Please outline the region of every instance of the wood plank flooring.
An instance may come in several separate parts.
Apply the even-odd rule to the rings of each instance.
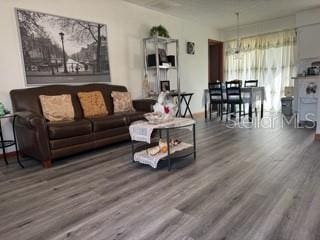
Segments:
[[[320,142],[314,142],[314,130],[308,129],[279,128],[265,129],[229,129],[221,122],[199,120],[197,126],[197,160],[187,159],[176,162],[169,173],[164,163],[156,170],[130,161],[130,143],[123,143],[107,148],[83,154],[55,162],[52,169],[43,169],[39,163],[33,160],[23,160],[26,168],[21,170],[12,159],[8,168],[0,161],[0,240],[55,240],[68,239],[85,240],[89,239],[120,240],[251,240],[320,240]],[[176,133],[185,140],[191,141],[191,134],[185,131]]]

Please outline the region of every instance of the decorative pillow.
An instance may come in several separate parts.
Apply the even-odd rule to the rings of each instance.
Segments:
[[[77,94],[79,98],[84,115],[86,118],[102,116],[108,115],[108,113],[103,96],[101,92],[99,91],[94,91],[90,92],[78,92]]]
[[[131,111],[135,111],[132,104],[131,94],[128,92],[122,92],[114,91],[111,93],[112,99],[113,97],[114,112],[120,112]]]
[[[50,96],[44,95],[40,95],[39,97],[42,108],[42,110],[44,117],[48,120],[53,122],[60,121],[65,121],[74,120],[75,115],[71,97],[72,96],[68,94],[64,94],[62,95]]]

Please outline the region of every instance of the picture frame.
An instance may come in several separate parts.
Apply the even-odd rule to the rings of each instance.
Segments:
[[[82,20],[23,9],[15,8],[16,17],[23,65],[26,85],[74,84],[85,83],[102,83],[111,82],[108,44],[107,27],[105,24]]]
[[[194,55],[195,53],[195,43],[193,42],[187,42],[187,47],[186,45],[187,50],[187,54]]]
[[[161,63],[167,63],[168,61],[166,51],[165,49],[158,49],[159,58]]]
[[[163,92],[170,91],[170,81],[166,80],[162,81],[160,81],[160,91]]]

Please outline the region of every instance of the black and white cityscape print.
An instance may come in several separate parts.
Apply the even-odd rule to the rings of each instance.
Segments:
[[[108,52],[108,46],[107,29],[106,25],[47,14],[26,10],[18,9],[16,10],[19,27],[27,84],[35,85],[61,83],[76,83],[99,82],[111,82]]]

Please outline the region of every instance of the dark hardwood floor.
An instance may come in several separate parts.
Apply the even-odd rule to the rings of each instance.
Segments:
[[[197,160],[188,159],[177,162],[169,173],[165,164],[157,170],[130,161],[130,143],[124,143],[104,149],[55,162],[54,167],[50,169],[42,169],[40,164],[32,160],[23,160],[27,168],[21,169],[12,159],[8,168],[0,161],[0,240],[54,240],[62,239],[91,240],[95,239],[118,240],[123,239],[136,240],[183,240],[214,239],[225,240],[233,239],[242,240],[320,240],[320,142],[314,142],[314,130],[308,129],[279,128],[267,129],[230,129],[220,122],[199,120],[197,126]],[[179,133],[183,139],[191,140],[191,135],[184,131]]]

